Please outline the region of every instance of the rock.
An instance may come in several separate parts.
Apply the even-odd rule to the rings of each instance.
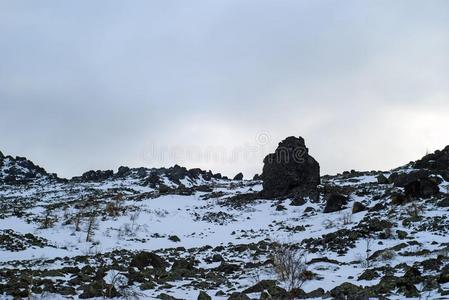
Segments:
[[[263,190],[261,196],[269,199],[274,198],[294,196],[302,196],[311,198],[314,202],[318,200],[318,192],[317,187],[320,183],[320,167],[318,163],[308,152],[303,138],[289,137],[280,143],[274,153],[267,155],[264,160],[264,164],[262,176],[263,184]]]
[[[417,284],[422,282],[423,280],[421,276],[421,272],[416,268],[414,267],[410,267],[405,273],[403,277],[406,281],[411,283],[413,284]]]
[[[176,298],[174,297],[164,293],[160,293],[162,294],[159,294],[156,298],[163,300],[180,300],[182,299]]]
[[[389,180],[384,176],[386,175],[381,174],[377,176],[377,180],[378,184],[389,184]]]
[[[408,234],[407,232],[400,230],[396,230],[396,232],[398,239],[402,240],[407,238]]]
[[[5,157],[1,151],[0,152],[0,160],[3,160]]]
[[[255,174],[253,177],[254,182],[255,181],[259,181],[262,180],[260,175],[259,174]]]
[[[200,291],[198,296],[197,300],[212,300],[212,298],[205,292],[204,291]]]
[[[416,168],[424,169],[423,168],[435,171],[445,171],[449,169],[449,146],[447,146],[442,150],[438,150],[431,154],[429,154],[425,156],[421,159],[412,164]]]
[[[376,271],[371,269],[367,269],[358,277],[358,281],[363,280],[365,280],[370,281],[380,277],[380,275]]]
[[[344,205],[346,205],[348,201],[348,197],[343,195],[339,194],[332,193],[332,194],[327,195],[326,205],[324,211],[322,212],[327,213],[329,213],[338,211],[342,210]]]
[[[163,258],[156,254],[151,252],[141,251],[143,252],[141,252],[134,256],[130,263],[130,267],[135,267],[141,270],[149,266],[151,266],[155,269],[160,269],[165,270],[165,269],[168,265],[168,264]]]
[[[129,167],[124,166],[120,166],[118,169],[118,172],[116,174],[117,177],[122,178],[127,176],[131,174],[131,171]]]
[[[291,201],[290,205],[295,206],[301,206],[305,204],[306,203],[307,203],[306,199],[304,197],[298,196],[296,197]]]
[[[354,202],[353,206],[352,211],[353,214],[364,211],[366,210],[366,206],[359,202]]]
[[[449,281],[449,265],[446,265],[442,270],[438,278],[438,283],[443,284],[448,283]]]
[[[231,264],[223,262],[220,264],[221,265],[217,267],[213,270],[227,274],[231,274],[236,272],[240,270],[240,266],[235,264]]]
[[[171,236],[168,238],[168,239],[173,242],[179,242],[181,241],[179,237],[175,235]]]
[[[247,295],[242,293],[237,292],[233,292],[235,293],[232,293],[230,297],[229,296],[228,300],[251,300]]]
[[[103,181],[109,179],[113,177],[114,173],[112,170],[108,170],[104,171],[99,170],[95,171],[91,170],[91,171],[86,172],[80,177],[78,177],[72,178],[76,181],[88,181],[86,182],[93,181]]]
[[[438,182],[435,181],[429,178],[424,178],[413,181],[405,185],[404,190],[405,188],[405,193],[406,197],[413,198],[429,198],[436,195],[440,192]]]
[[[281,204],[280,204],[276,206],[276,211],[283,211],[287,210],[287,208]]]
[[[449,197],[445,197],[445,198],[437,203],[437,206],[440,207],[446,208],[449,207]]]
[[[233,180],[238,181],[244,180],[243,179],[243,174],[242,173],[238,173],[233,179]]]
[[[288,297],[288,294],[286,290],[277,286],[275,281],[271,280],[262,280],[253,286],[243,291],[244,294],[258,293],[260,292],[267,291],[270,296],[275,299],[283,299]]]
[[[355,300],[367,300],[369,299],[363,287],[357,286],[353,284],[345,282],[339,286],[336,287],[330,291],[330,295],[336,299]]]

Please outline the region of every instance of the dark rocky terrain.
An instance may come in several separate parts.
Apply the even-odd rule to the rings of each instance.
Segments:
[[[61,179],[24,158],[0,155],[0,298],[63,298],[217,299],[445,299],[449,298],[449,147],[390,171],[346,172],[332,176],[319,174],[319,165],[310,155],[303,139],[290,137],[280,143],[276,152],[266,156],[263,175],[252,180],[244,180],[240,173],[232,180],[212,172],[178,166],[157,169],[120,167],[118,171],[90,171],[71,179]]]

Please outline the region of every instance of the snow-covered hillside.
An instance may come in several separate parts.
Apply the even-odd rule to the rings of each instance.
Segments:
[[[386,172],[350,172],[321,178],[319,202],[308,199],[260,199],[258,192],[262,190],[262,182],[250,180],[238,181],[196,169],[187,170],[178,166],[168,169],[130,169],[123,167],[117,172],[90,172],[71,180],[60,179],[25,159],[2,156],[0,165],[0,298],[28,297],[47,298],[91,298],[116,297],[150,299],[290,299],[314,298],[359,299],[377,298],[400,299],[407,297],[419,299],[435,299],[449,294],[448,178],[431,165],[436,159],[429,159]],[[279,270],[279,260],[290,255],[300,272],[294,283]]]

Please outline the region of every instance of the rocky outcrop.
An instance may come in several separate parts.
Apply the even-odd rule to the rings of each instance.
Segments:
[[[320,183],[320,167],[318,162],[310,155],[302,137],[288,137],[279,144],[275,152],[265,157],[262,177],[263,183],[263,190],[260,195],[265,198],[298,197],[296,196],[308,197],[314,201],[318,200],[318,192],[317,187]]]
[[[243,180],[243,176],[244,177],[242,173],[238,173],[233,179],[234,180],[239,181]]]

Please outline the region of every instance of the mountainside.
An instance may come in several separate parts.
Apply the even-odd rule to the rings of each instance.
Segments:
[[[366,299],[370,298],[393,299],[442,299],[449,294],[449,147],[391,171],[347,172],[333,176],[319,176],[319,166],[306,152],[297,163],[309,162],[310,169],[289,163],[277,163],[271,172],[267,165],[261,178],[274,181],[267,184],[259,180],[231,180],[213,172],[179,167],[154,169],[121,167],[118,171],[91,171],[69,180],[58,178],[24,158],[0,155],[0,298],[7,299],[31,297],[77,298],[206,299]],[[292,181],[279,189],[279,182]],[[297,187],[305,181],[307,189]]]

